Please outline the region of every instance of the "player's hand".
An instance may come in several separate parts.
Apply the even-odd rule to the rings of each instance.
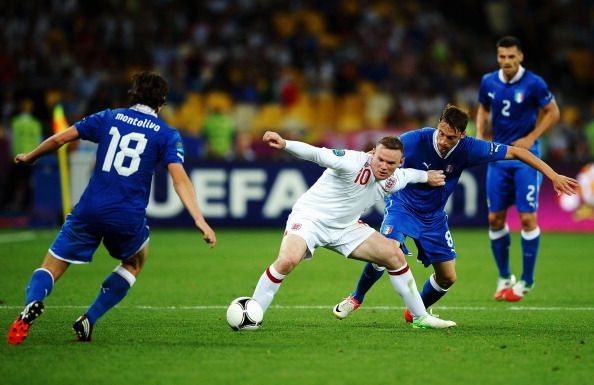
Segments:
[[[271,131],[266,131],[263,136],[263,141],[269,145],[270,147],[278,149],[284,149],[286,146],[286,140],[281,137],[278,133]]]
[[[212,248],[216,246],[216,235],[213,229],[205,222],[199,223],[197,222],[196,224],[199,229],[203,234],[203,238],[210,248]]]
[[[558,197],[562,194],[573,195],[576,193],[576,189],[579,185],[579,183],[576,179],[570,178],[566,176],[558,174],[553,181],[553,185],[554,189]]]
[[[428,172],[427,170],[428,177],[427,184],[433,187],[445,186],[445,176],[442,170],[429,170]]]
[[[514,146],[522,148],[529,150],[533,145],[535,141],[527,137],[522,137],[511,143]]]
[[[33,160],[27,155],[29,154],[22,153],[21,154],[17,154],[14,159],[14,163],[19,164],[29,164],[29,165],[33,163]]]

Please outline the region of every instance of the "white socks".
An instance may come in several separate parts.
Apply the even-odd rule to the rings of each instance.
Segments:
[[[285,277],[285,275],[278,273],[274,267],[270,265],[261,276],[252,296],[260,305],[265,313],[266,311],[280,287],[280,285]]]
[[[403,299],[407,307],[415,318],[419,318],[427,314],[427,312],[417,288],[416,283],[408,264],[406,264],[398,270],[388,270],[390,280],[394,288]]]

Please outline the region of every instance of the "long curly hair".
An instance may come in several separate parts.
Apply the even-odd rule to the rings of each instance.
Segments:
[[[165,104],[168,91],[168,86],[165,80],[158,74],[146,71],[133,74],[131,88],[127,91],[132,105],[137,104],[143,104],[153,108],[156,112],[163,105]]]

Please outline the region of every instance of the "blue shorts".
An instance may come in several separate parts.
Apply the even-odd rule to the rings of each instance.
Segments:
[[[49,249],[50,253],[57,258],[75,264],[90,263],[95,252],[102,241],[111,256],[120,260],[125,260],[134,255],[148,243],[149,237],[149,227],[144,217],[142,221],[135,223],[130,223],[126,226],[107,225],[103,223],[94,223],[83,221],[75,215],[70,214]]]
[[[435,263],[450,261],[456,258],[455,247],[449,228],[446,214],[433,216],[431,219],[420,219],[412,213],[401,207],[391,207],[382,224],[380,232],[385,236],[403,243],[407,236],[413,239],[418,250],[417,260],[427,267]]]
[[[487,170],[487,201],[489,212],[497,212],[505,210],[515,204],[519,213],[533,213],[537,211],[540,186],[542,182],[542,174],[536,170],[520,161],[515,160],[509,161],[489,162]]]

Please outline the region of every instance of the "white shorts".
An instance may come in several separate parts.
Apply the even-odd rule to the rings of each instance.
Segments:
[[[328,228],[319,222],[311,219],[304,216],[291,213],[288,218],[285,230],[285,235],[290,234],[297,235],[306,241],[308,251],[305,256],[305,260],[313,257],[314,252],[317,247],[323,247],[337,252],[347,257],[361,244],[373,234],[377,231],[361,221],[350,226],[344,229],[336,229]]]

